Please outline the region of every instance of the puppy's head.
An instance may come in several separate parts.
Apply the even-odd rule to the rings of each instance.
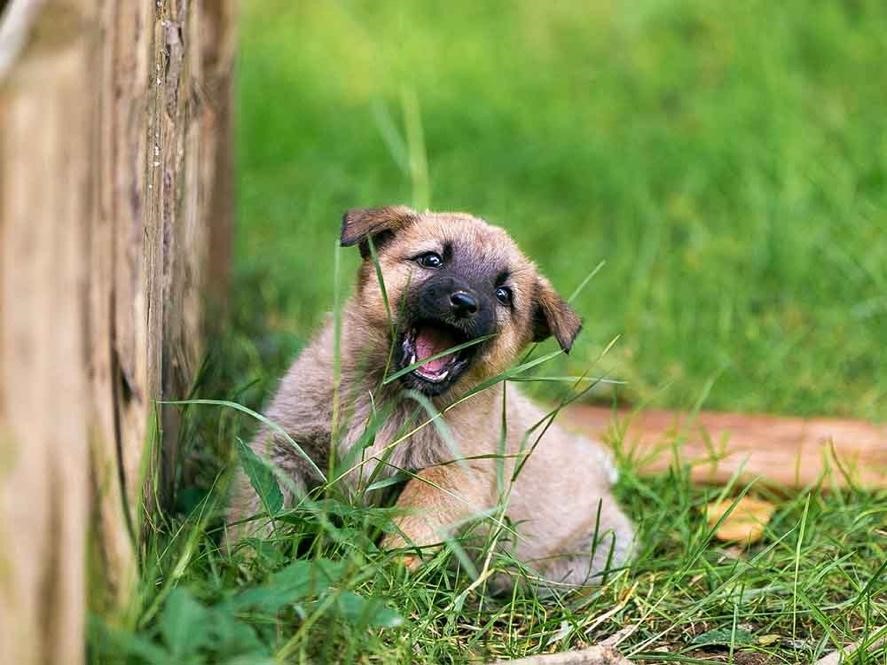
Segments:
[[[405,385],[433,397],[452,391],[460,392],[509,368],[529,342],[543,340],[553,334],[564,351],[568,353],[581,327],[580,319],[530,260],[525,257],[505,231],[470,215],[459,213],[419,213],[403,206],[352,210],[344,215],[341,236],[342,246],[358,245],[364,260],[360,271],[356,303],[367,338],[387,347],[394,344],[394,371],[428,359],[401,379]],[[433,359],[447,349],[483,338],[482,342]],[[385,290],[378,280],[371,250],[375,250]]]

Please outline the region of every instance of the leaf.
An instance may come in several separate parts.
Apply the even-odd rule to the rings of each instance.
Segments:
[[[207,639],[210,634],[211,620],[211,612],[198,601],[185,588],[179,587],[171,592],[168,598],[162,615],[159,622],[164,642],[174,659],[181,660],[193,655],[207,643]]]
[[[266,654],[259,655],[251,654],[244,654],[235,656],[226,660],[220,661],[225,665],[277,665],[278,661]]]
[[[91,615],[88,620],[88,638],[90,657],[90,662],[121,662],[124,655],[128,657],[124,662],[143,662],[155,665],[166,665],[170,659],[169,652],[141,635],[107,625],[99,618]]]
[[[350,591],[333,592],[330,588],[339,581],[345,572],[345,562],[318,559],[296,561],[273,575],[263,585],[241,592],[230,601],[229,606],[234,612],[247,609],[274,614],[287,605],[322,597],[329,593],[336,593],[335,601],[329,610],[350,623],[364,627],[387,628],[400,625],[403,618],[379,599],[368,599]]]
[[[246,590],[240,593],[231,600],[233,607],[239,610],[249,608],[272,613],[276,612],[282,607],[316,595],[326,590],[341,577],[344,571],[344,563],[321,559],[296,561],[274,574],[261,586]]]
[[[349,591],[344,591],[338,594],[335,605],[336,612],[344,619],[361,627],[390,628],[402,625],[403,619],[399,614],[390,608],[381,600],[372,598],[368,599],[356,593]]]
[[[720,628],[708,631],[697,636],[692,640],[692,644],[699,646],[719,646],[742,645],[752,644],[754,640],[753,636],[749,631],[739,628]]]
[[[407,473],[398,472],[388,477],[370,484],[365,491],[368,493],[377,490],[386,488],[397,484],[406,482],[410,477]]]
[[[765,527],[769,522],[775,509],[773,504],[766,501],[745,496],[738,501],[728,500],[710,503],[706,507],[706,515],[709,526],[717,529],[714,535],[719,540],[726,542],[734,542],[748,545],[759,541],[763,536]]]
[[[283,496],[269,463],[254,453],[250,447],[238,438],[237,449],[239,458],[252,486],[269,515],[274,516],[283,508]]]
[[[216,609],[212,626],[213,648],[216,654],[223,655],[230,655],[237,654],[237,658],[226,661],[233,663],[239,658],[244,663],[253,663],[268,662],[262,658],[268,656],[267,649],[260,640],[252,626],[235,618],[228,607],[221,606]]]

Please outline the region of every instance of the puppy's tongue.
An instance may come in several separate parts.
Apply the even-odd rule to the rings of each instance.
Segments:
[[[458,344],[453,336],[442,330],[429,327],[422,327],[417,332],[415,343],[416,360],[419,361],[444,351]],[[429,374],[440,374],[452,358],[454,354],[448,354],[421,364],[420,369]]]

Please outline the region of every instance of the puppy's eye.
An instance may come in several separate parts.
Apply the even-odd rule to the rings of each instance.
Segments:
[[[441,256],[435,252],[428,252],[419,256],[415,259],[418,264],[424,268],[435,269],[441,267],[443,263],[443,260]]]
[[[512,292],[510,288],[502,286],[497,288],[495,293],[497,299],[501,304],[506,305],[510,305],[512,301]]]

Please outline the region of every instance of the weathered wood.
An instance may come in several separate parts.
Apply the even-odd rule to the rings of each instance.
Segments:
[[[655,473],[663,471],[674,461],[673,449],[677,449],[683,461],[691,464],[692,477],[696,482],[722,484],[738,473],[742,480],[763,479],[781,487],[797,488],[815,484],[825,472],[830,472],[825,486],[845,486],[850,482],[859,487],[875,489],[887,487],[887,425],[845,419],[782,417],[762,415],[704,412],[695,415],[661,410],[644,410],[639,413],[617,412],[604,407],[579,406],[565,410],[565,421],[593,436],[620,441],[624,450],[632,455],[642,472]]]
[[[205,293],[222,297],[230,247],[230,88],[233,1],[58,0],[51,3],[13,0],[19,14],[34,21],[24,38],[17,26],[15,45],[0,26],[0,54],[7,58],[8,74],[0,83],[0,662],[76,662],[81,654],[87,565],[92,605],[110,614],[128,601],[134,577],[139,508],[144,497],[167,493],[174,481],[177,425],[173,409],[155,413],[155,400],[183,398],[200,356]],[[162,444],[152,449],[155,420],[162,427]]]
[[[88,378],[81,355],[88,338],[81,305],[88,264],[83,252],[89,199],[88,183],[88,139],[68,128],[87,123],[91,105],[76,90],[88,72],[89,49],[77,42],[54,45],[39,41],[33,48],[42,50],[41,57],[23,63],[16,73],[18,94],[4,94],[0,110],[0,324],[0,570],[0,663],[63,662],[65,655],[79,652],[83,625],[83,567],[89,509],[88,441],[89,419]]]

